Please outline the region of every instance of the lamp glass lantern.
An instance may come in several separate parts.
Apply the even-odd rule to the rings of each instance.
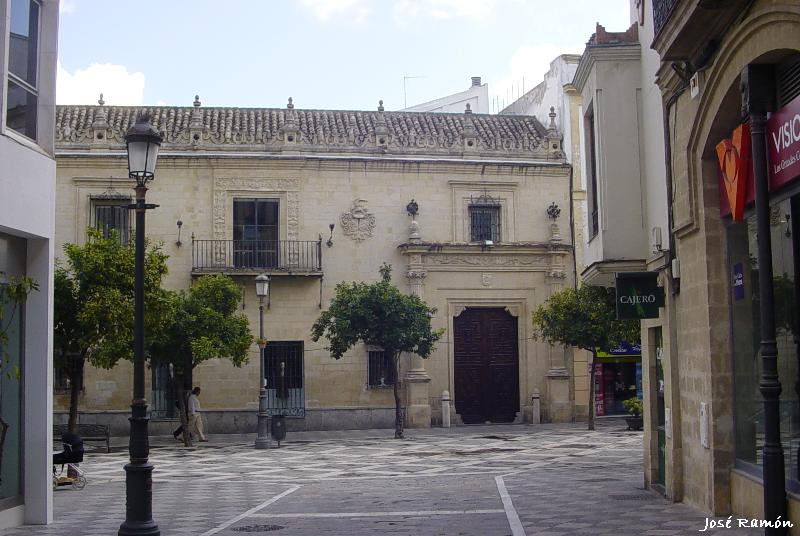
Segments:
[[[255,278],[256,282],[256,294],[259,298],[263,298],[267,296],[269,288],[270,281],[270,277],[265,274],[260,274]]]
[[[163,140],[159,133],[151,123],[148,115],[140,115],[133,126],[127,132],[125,138],[127,149],[129,176],[136,179],[138,185],[143,185],[154,177],[154,171],[160,146]]]

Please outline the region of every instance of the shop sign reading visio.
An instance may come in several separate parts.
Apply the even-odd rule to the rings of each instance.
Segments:
[[[742,124],[733,131],[730,139],[722,140],[716,147],[721,216],[731,215],[734,221],[741,221],[745,207],[754,202],[754,192],[749,129],[746,124]],[[782,108],[771,114],[766,126],[766,143],[767,147],[769,190],[774,191],[800,177],[800,95]]]
[[[657,318],[659,307],[664,307],[664,293],[663,288],[658,286],[657,273],[645,272],[643,273],[617,273],[616,278],[616,310],[618,319],[634,319]]]
[[[772,114],[767,122],[767,140],[769,167],[770,190],[774,190],[790,182],[800,176],[800,95],[786,105]]]

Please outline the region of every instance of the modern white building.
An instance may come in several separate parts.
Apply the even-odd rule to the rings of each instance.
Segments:
[[[471,77],[471,85],[467,90],[433,100],[406,108],[401,111],[419,112],[460,113],[464,112],[468,103],[473,113],[485,114],[489,114],[489,107],[488,84],[482,83],[481,77]]]
[[[46,524],[52,520],[51,448],[52,442],[52,316],[53,291],[55,159],[53,155],[54,137],[58,14],[59,0],[0,0],[0,186],[0,286],[22,276],[33,278],[39,286],[13,316],[9,303],[0,303],[4,310],[2,326],[7,336],[7,346],[0,349],[21,372],[20,376],[3,374],[0,378],[0,416],[7,425],[0,469],[0,529],[23,524]]]

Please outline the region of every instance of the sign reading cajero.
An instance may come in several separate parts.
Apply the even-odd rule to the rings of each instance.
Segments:
[[[641,273],[616,273],[616,310],[618,319],[633,319],[658,318],[658,308],[664,306],[664,294],[663,289],[657,285],[657,274],[649,272]]]

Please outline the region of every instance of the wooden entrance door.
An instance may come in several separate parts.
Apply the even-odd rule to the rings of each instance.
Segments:
[[[512,422],[519,410],[519,368],[517,319],[502,308],[467,308],[462,314],[454,318],[454,388],[455,408],[465,424],[492,422]]]

